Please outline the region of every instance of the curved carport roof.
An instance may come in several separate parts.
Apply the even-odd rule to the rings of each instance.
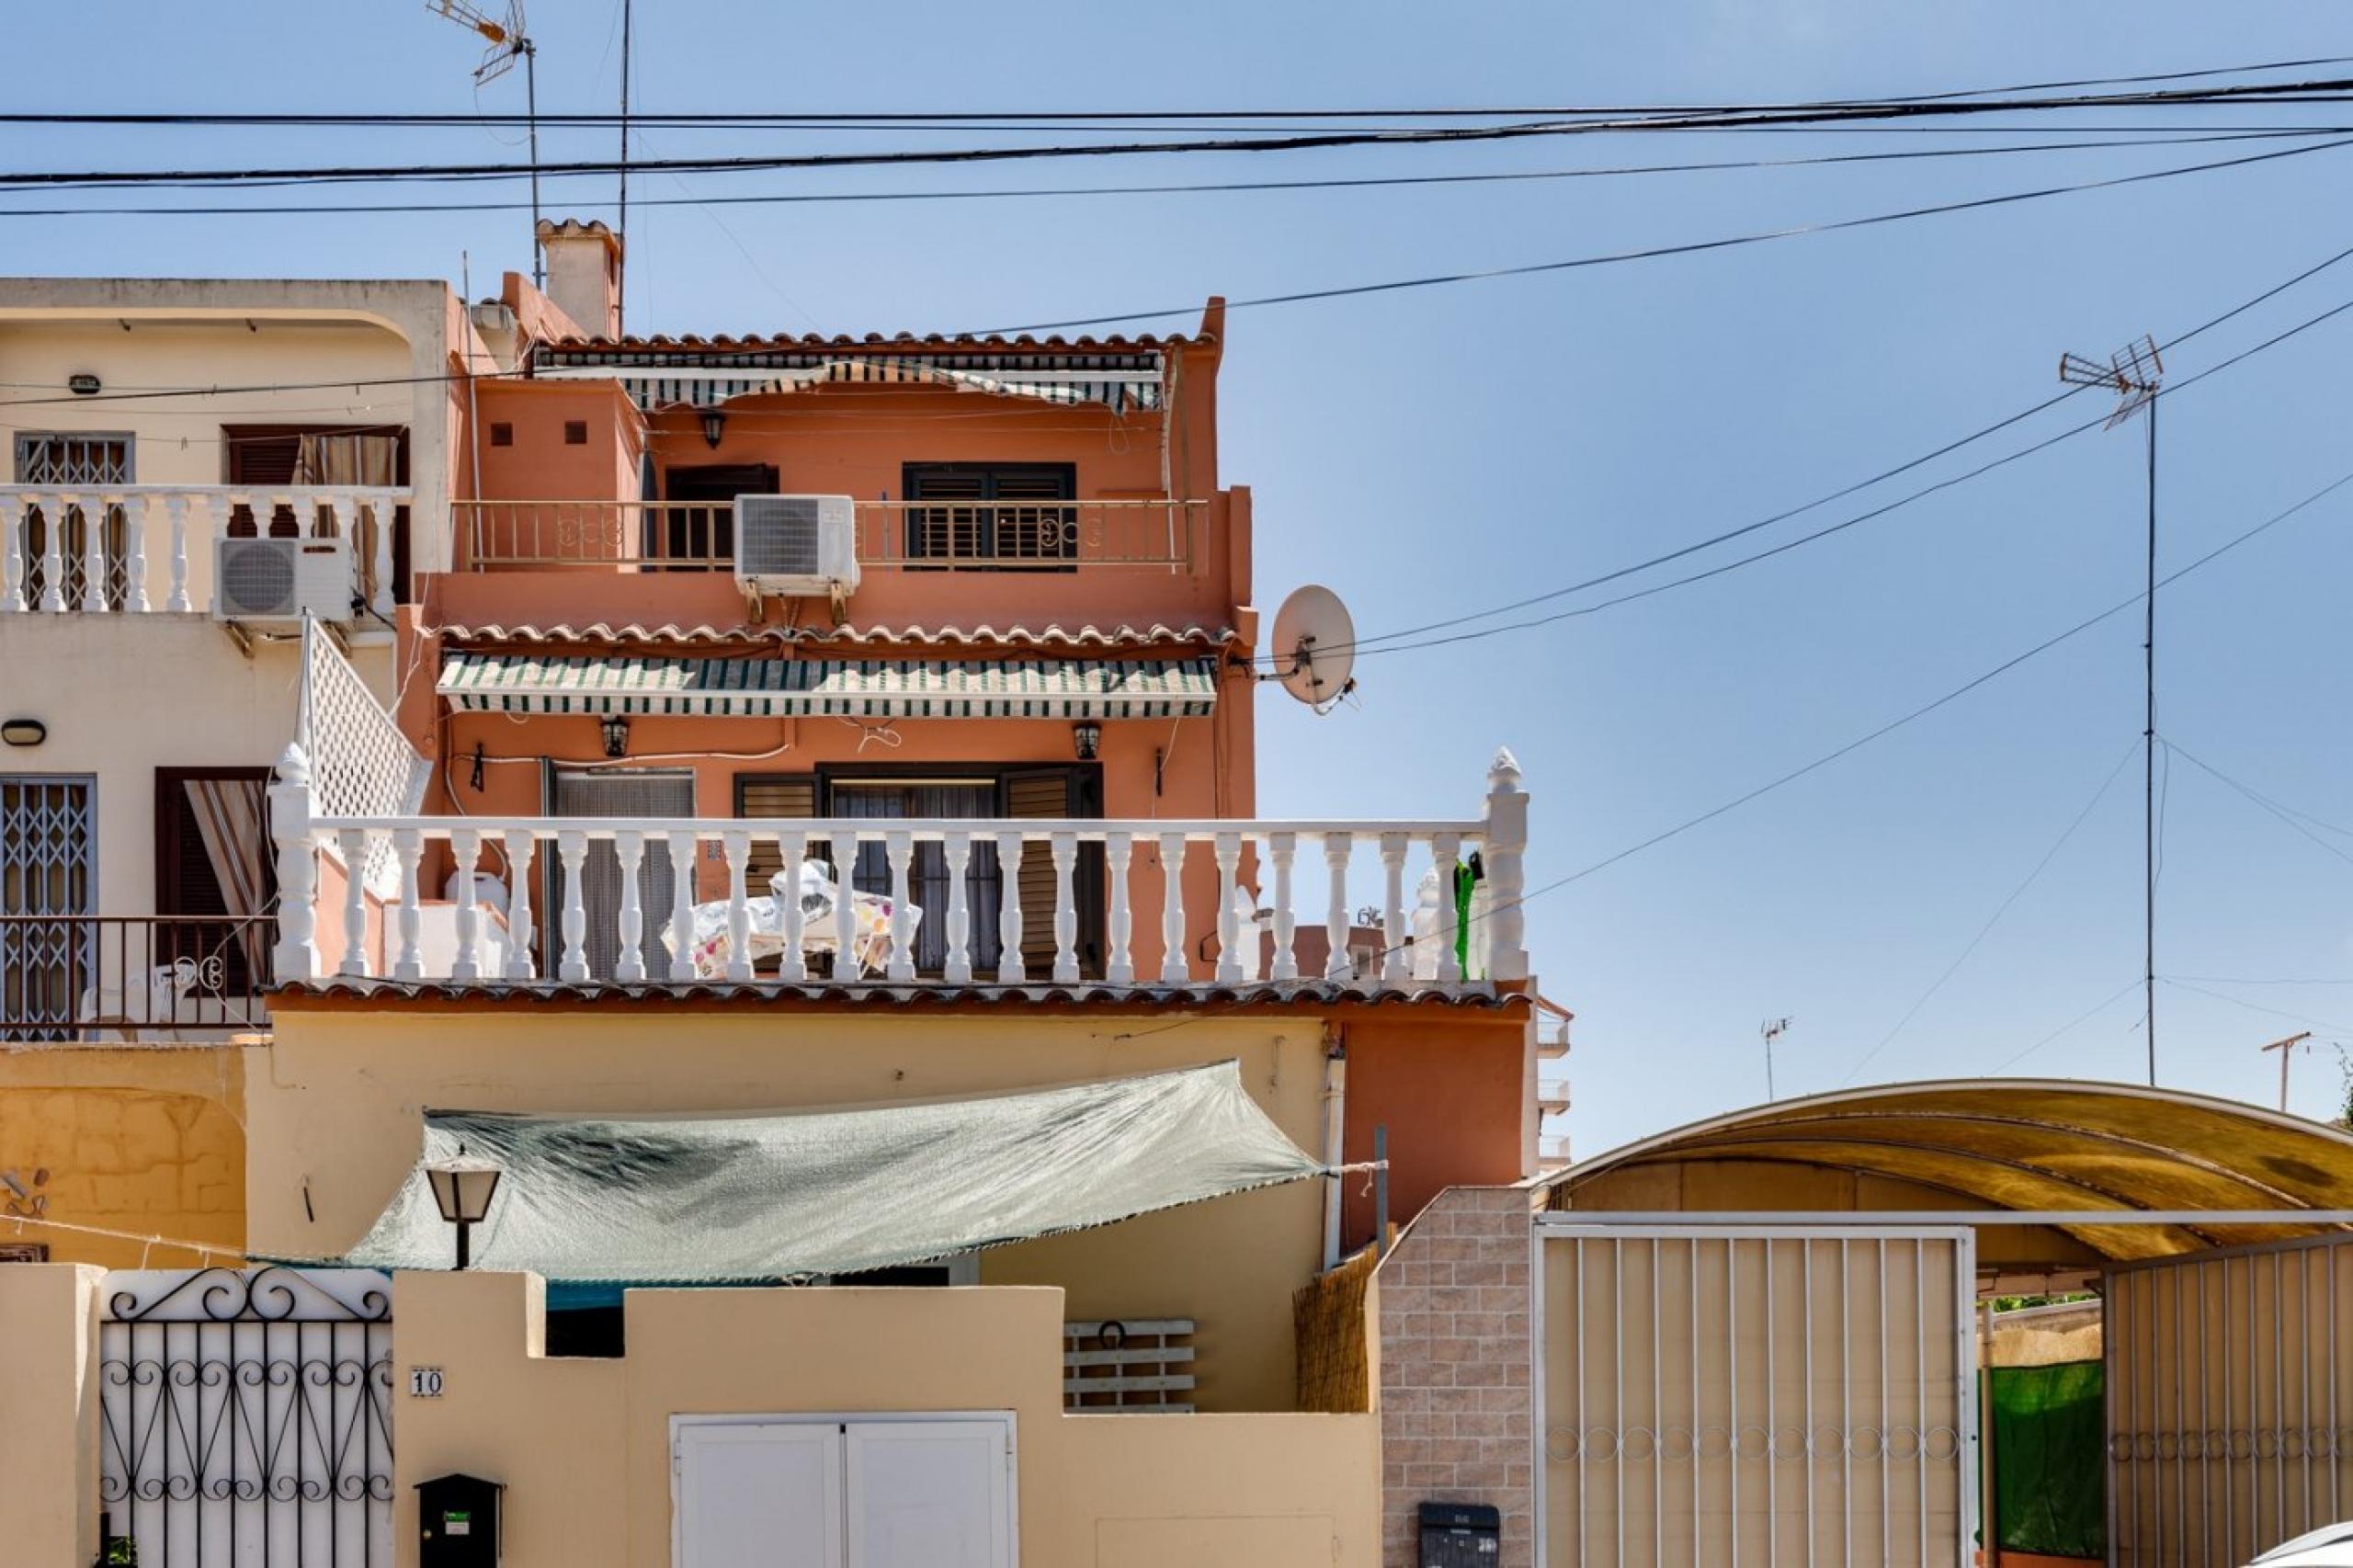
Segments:
[[[2176,1090],[2071,1081],[1996,1079],[1896,1085],[1778,1102],[1694,1123],[1612,1151],[1540,1179],[1553,1208],[1574,1210],[1577,1188],[1608,1173],[1697,1160],[1781,1164],[1893,1178],[1940,1190],[1977,1208],[2043,1211],[2353,1210],[2353,1135],[2332,1126]],[[2326,1219],[2297,1223],[2290,1216],[2279,1223],[2070,1223],[2058,1227],[2111,1260],[2132,1260],[2344,1229]]]

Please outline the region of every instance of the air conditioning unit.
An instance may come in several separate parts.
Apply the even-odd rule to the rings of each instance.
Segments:
[[[733,513],[736,580],[756,592],[786,596],[824,595],[839,599],[856,589],[859,576],[855,547],[855,512],[852,498],[842,495],[746,494],[735,497]]]
[[[327,621],[348,621],[352,617],[356,581],[349,541],[342,538],[222,538],[215,540],[214,619],[244,622],[278,620],[297,621],[306,616]]]

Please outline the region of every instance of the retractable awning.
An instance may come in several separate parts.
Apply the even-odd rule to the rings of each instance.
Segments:
[[[1215,662],[1208,658],[1169,661],[942,661],[544,657],[455,652],[445,654],[437,689],[456,710],[524,714],[696,715],[746,717],[1152,719],[1207,716],[1216,700]]]
[[[473,1233],[473,1267],[534,1272],[554,1281],[637,1284],[766,1281],[858,1273],[1102,1225],[1204,1199],[1327,1174],[1256,1108],[1233,1062],[994,1097],[747,1117],[608,1119],[428,1113],[419,1164],[346,1264],[373,1268],[443,1269],[453,1261],[453,1242],[431,1195],[426,1167],[459,1154],[492,1161],[504,1172],[487,1218]]]
[[[1101,403],[1118,412],[1156,410],[1162,403],[1162,369],[1158,355],[1008,354],[904,355],[745,354],[713,363],[712,357],[686,355],[666,360],[623,353],[600,361],[592,350],[585,355],[568,353],[534,369],[536,380],[617,380],[638,407],[647,413],[675,405],[714,406],[735,397],[801,391],[830,384],[926,385],[1069,404]]]

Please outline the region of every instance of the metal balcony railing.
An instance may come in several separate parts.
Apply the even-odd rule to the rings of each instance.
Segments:
[[[228,1033],[267,1027],[268,1014],[264,996],[269,983],[277,916],[0,915],[0,1040],[15,1042],[157,1042],[220,1038]]]
[[[856,501],[856,558],[867,570],[1054,573],[1116,568],[1188,572],[1198,558],[1207,500],[1127,499],[1015,502]],[[479,500],[453,502],[468,567],[477,570],[594,568],[646,571],[728,572],[733,568],[733,516],[731,503],[631,500]]]

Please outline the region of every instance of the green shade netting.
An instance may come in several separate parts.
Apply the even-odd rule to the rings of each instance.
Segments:
[[[453,1262],[453,1240],[431,1194],[425,1166],[460,1154],[490,1160],[504,1171],[486,1221],[473,1229],[475,1267],[536,1272],[551,1280],[641,1284],[792,1279],[926,1262],[972,1250],[1105,1224],[1198,1200],[1326,1174],[1262,1112],[1244,1089],[1236,1062],[983,1098],[737,1117],[580,1118],[428,1112],[420,1160],[369,1233],[340,1263],[374,1268],[444,1269]]]
[[[2103,1452],[2105,1442],[2104,1366],[2096,1360],[2026,1368],[1996,1368],[1988,1372],[1990,1416],[1994,1447],[1995,1523],[1997,1543],[2004,1549],[2058,1556],[2106,1559]]]

